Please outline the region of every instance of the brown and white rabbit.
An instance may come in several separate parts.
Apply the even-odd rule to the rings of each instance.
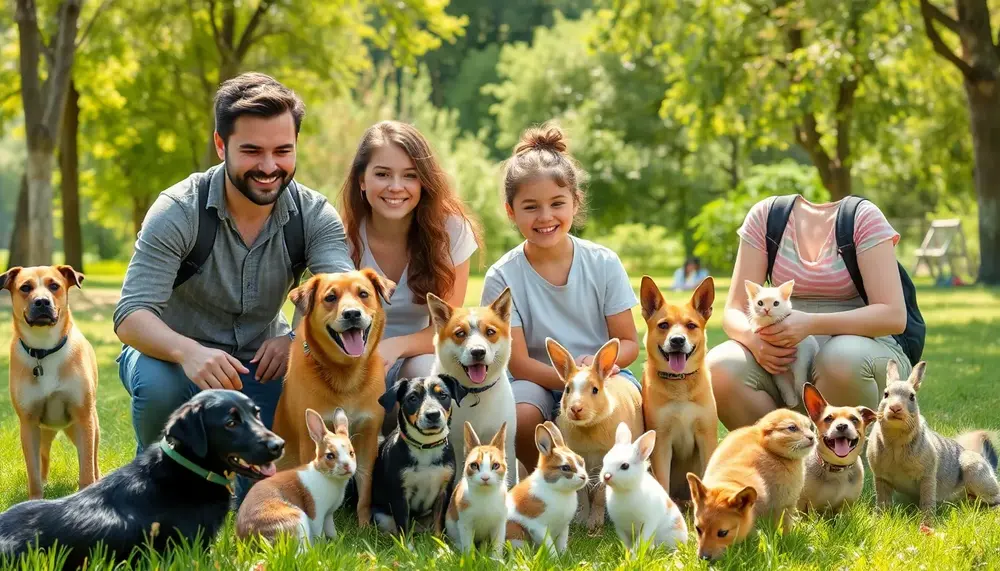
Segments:
[[[593,485],[580,491],[578,497],[581,506],[580,523],[586,523],[589,533],[599,533],[605,522],[605,486],[598,476],[604,456],[615,444],[616,431],[619,424],[625,423],[631,433],[642,434],[644,426],[640,388],[621,375],[612,374],[619,352],[619,339],[611,339],[598,350],[591,366],[577,366],[573,356],[554,339],[547,338],[546,345],[551,362],[565,385],[561,402],[561,412],[556,421],[565,438],[568,447],[580,455],[593,472]]]
[[[584,459],[567,447],[557,426],[549,420],[535,427],[535,440],[540,456],[535,470],[512,489],[508,503],[506,538],[517,549],[527,540],[537,545],[544,545],[551,555],[555,556],[565,551],[568,541],[569,525],[577,509],[577,491],[586,485],[588,479]]]
[[[334,431],[329,431],[319,413],[311,409],[306,409],[305,417],[309,435],[316,444],[315,458],[309,464],[290,470],[285,470],[254,485],[247,494],[237,514],[236,528],[237,536],[243,539],[256,533],[270,541],[282,533],[295,534],[299,540],[299,548],[303,549],[322,534],[331,539],[337,537],[333,514],[342,504],[347,483],[355,473],[357,465],[348,430],[348,419],[342,408],[336,408],[333,419]]]
[[[445,524],[447,532],[461,551],[470,551],[477,542],[490,542],[495,555],[501,555],[504,546],[508,495],[506,481],[507,465],[505,455],[506,422],[502,423],[493,439],[487,444],[482,444],[470,423],[464,422],[464,450],[468,451],[464,466],[464,472],[452,496],[446,516]]]

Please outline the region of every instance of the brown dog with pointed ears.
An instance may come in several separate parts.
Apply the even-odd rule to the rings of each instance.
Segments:
[[[10,349],[9,387],[13,406],[19,420],[22,451],[26,461],[29,499],[41,499],[48,474],[51,443],[59,431],[64,431],[77,448],[79,467],[78,487],[82,489],[100,479],[98,463],[99,427],[96,403],[98,368],[94,349],[74,323],[69,306],[69,286],[80,286],[85,276],[67,265],[14,268],[0,275],[0,288],[9,290],[12,298],[14,331]]]
[[[642,313],[647,325],[645,344],[647,355],[642,382],[642,404],[646,429],[656,430],[656,444],[651,459],[652,469],[657,480],[676,502],[686,502],[691,496],[685,475],[689,472],[701,476],[717,446],[718,415],[708,370],[704,364],[707,348],[706,323],[711,315],[715,294],[713,277],[707,277],[697,286],[688,304],[676,305],[666,303],[658,287],[649,276],[643,276],[640,293]]]
[[[329,427],[334,427],[336,409],[341,407],[351,421],[352,442],[357,458],[356,480],[358,497],[357,512],[359,527],[371,523],[371,498],[372,476],[384,414],[379,398],[385,391],[384,366],[376,349],[384,331],[385,317],[381,302],[388,304],[395,287],[394,283],[382,277],[372,269],[366,268],[359,271],[317,275],[289,293],[289,298],[303,315],[290,351],[288,369],[275,413],[274,432],[286,440],[285,453],[277,465],[282,471],[305,463],[315,456],[315,445],[302,420],[308,407],[317,411]]]

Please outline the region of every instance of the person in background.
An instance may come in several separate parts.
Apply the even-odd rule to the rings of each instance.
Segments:
[[[677,291],[690,290],[695,288],[698,284],[708,276],[708,271],[701,267],[701,263],[700,258],[693,256],[686,259],[684,266],[676,270],[673,277],[673,283],[672,290]]]

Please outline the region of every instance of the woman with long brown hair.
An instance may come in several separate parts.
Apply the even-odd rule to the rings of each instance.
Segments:
[[[396,121],[382,121],[370,127],[361,139],[349,174],[342,187],[340,213],[343,218],[352,259],[357,268],[371,267],[398,285],[386,309],[387,323],[379,351],[385,363],[387,387],[401,378],[426,375],[434,362],[433,331],[426,306],[426,293],[432,292],[456,307],[464,304],[472,255],[482,244],[478,223],[470,217],[423,135],[411,125]]]

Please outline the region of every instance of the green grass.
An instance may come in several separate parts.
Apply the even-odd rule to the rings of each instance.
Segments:
[[[884,515],[871,510],[871,483],[869,474],[865,501],[848,513],[826,519],[811,517],[801,520],[784,536],[767,527],[755,538],[743,543],[715,567],[730,569],[890,569],[1000,569],[1000,510],[978,509],[972,505],[944,506],[938,512],[933,537],[919,534],[917,512],[911,507],[898,507]],[[318,544],[303,555],[296,555],[294,546],[286,543],[269,548],[255,543],[245,545],[234,540],[231,519],[209,553],[180,548],[162,560],[149,553],[139,553],[128,567],[172,569],[246,569],[263,560],[270,569],[316,568],[331,569],[474,569],[497,568],[536,569],[623,569],[708,568],[697,560],[693,538],[675,554],[660,549],[629,558],[609,527],[601,538],[589,538],[582,528],[572,528],[568,553],[555,561],[533,552],[518,553],[501,562],[478,555],[464,557],[454,552],[449,544],[425,534],[416,536],[413,547],[398,545],[393,539],[370,530],[359,532],[348,513],[339,514],[340,539]],[[918,297],[929,328],[925,355],[930,368],[920,396],[923,413],[935,428],[948,435],[973,427],[1000,430],[996,393],[1000,376],[1000,292],[979,288],[944,290],[922,287]],[[115,360],[120,347],[110,320],[120,278],[111,274],[89,277],[82,291],[73,293],[73,307],[78,324],[94,346],[100,363],[99,411],[101,426],[100,466],[104,475],[131,460],[134,448],[127,395],[118,378]],[[26,479],[16,420],[6,387],[1,387],[0,406],[0,510],[26,499]],[[52,469],[45,496],[53,498],[73,493],[77,487],[75,448],[61,435],[54,444]],[[728,284],[721,280],[709,333],[711,346],[724,340],[719,319]],[[481,278],[472,278],[467,303],[478,303]],[[51,558],[36,556],[22,568],[51,568]],[[0,384],[7,384],[8,351],[0,352]],[[10,319],[0,320],[0,342],[7,343],[11,335]],[[8,297],[0,296],[0,311],[10,316]],[[636,321],[641,339],[645,329],[636,307]],[[679,302],[687,295],[668,293],[668,298]],[[630,368],[637,372],[642,368],[643,350],[639,361]]]

